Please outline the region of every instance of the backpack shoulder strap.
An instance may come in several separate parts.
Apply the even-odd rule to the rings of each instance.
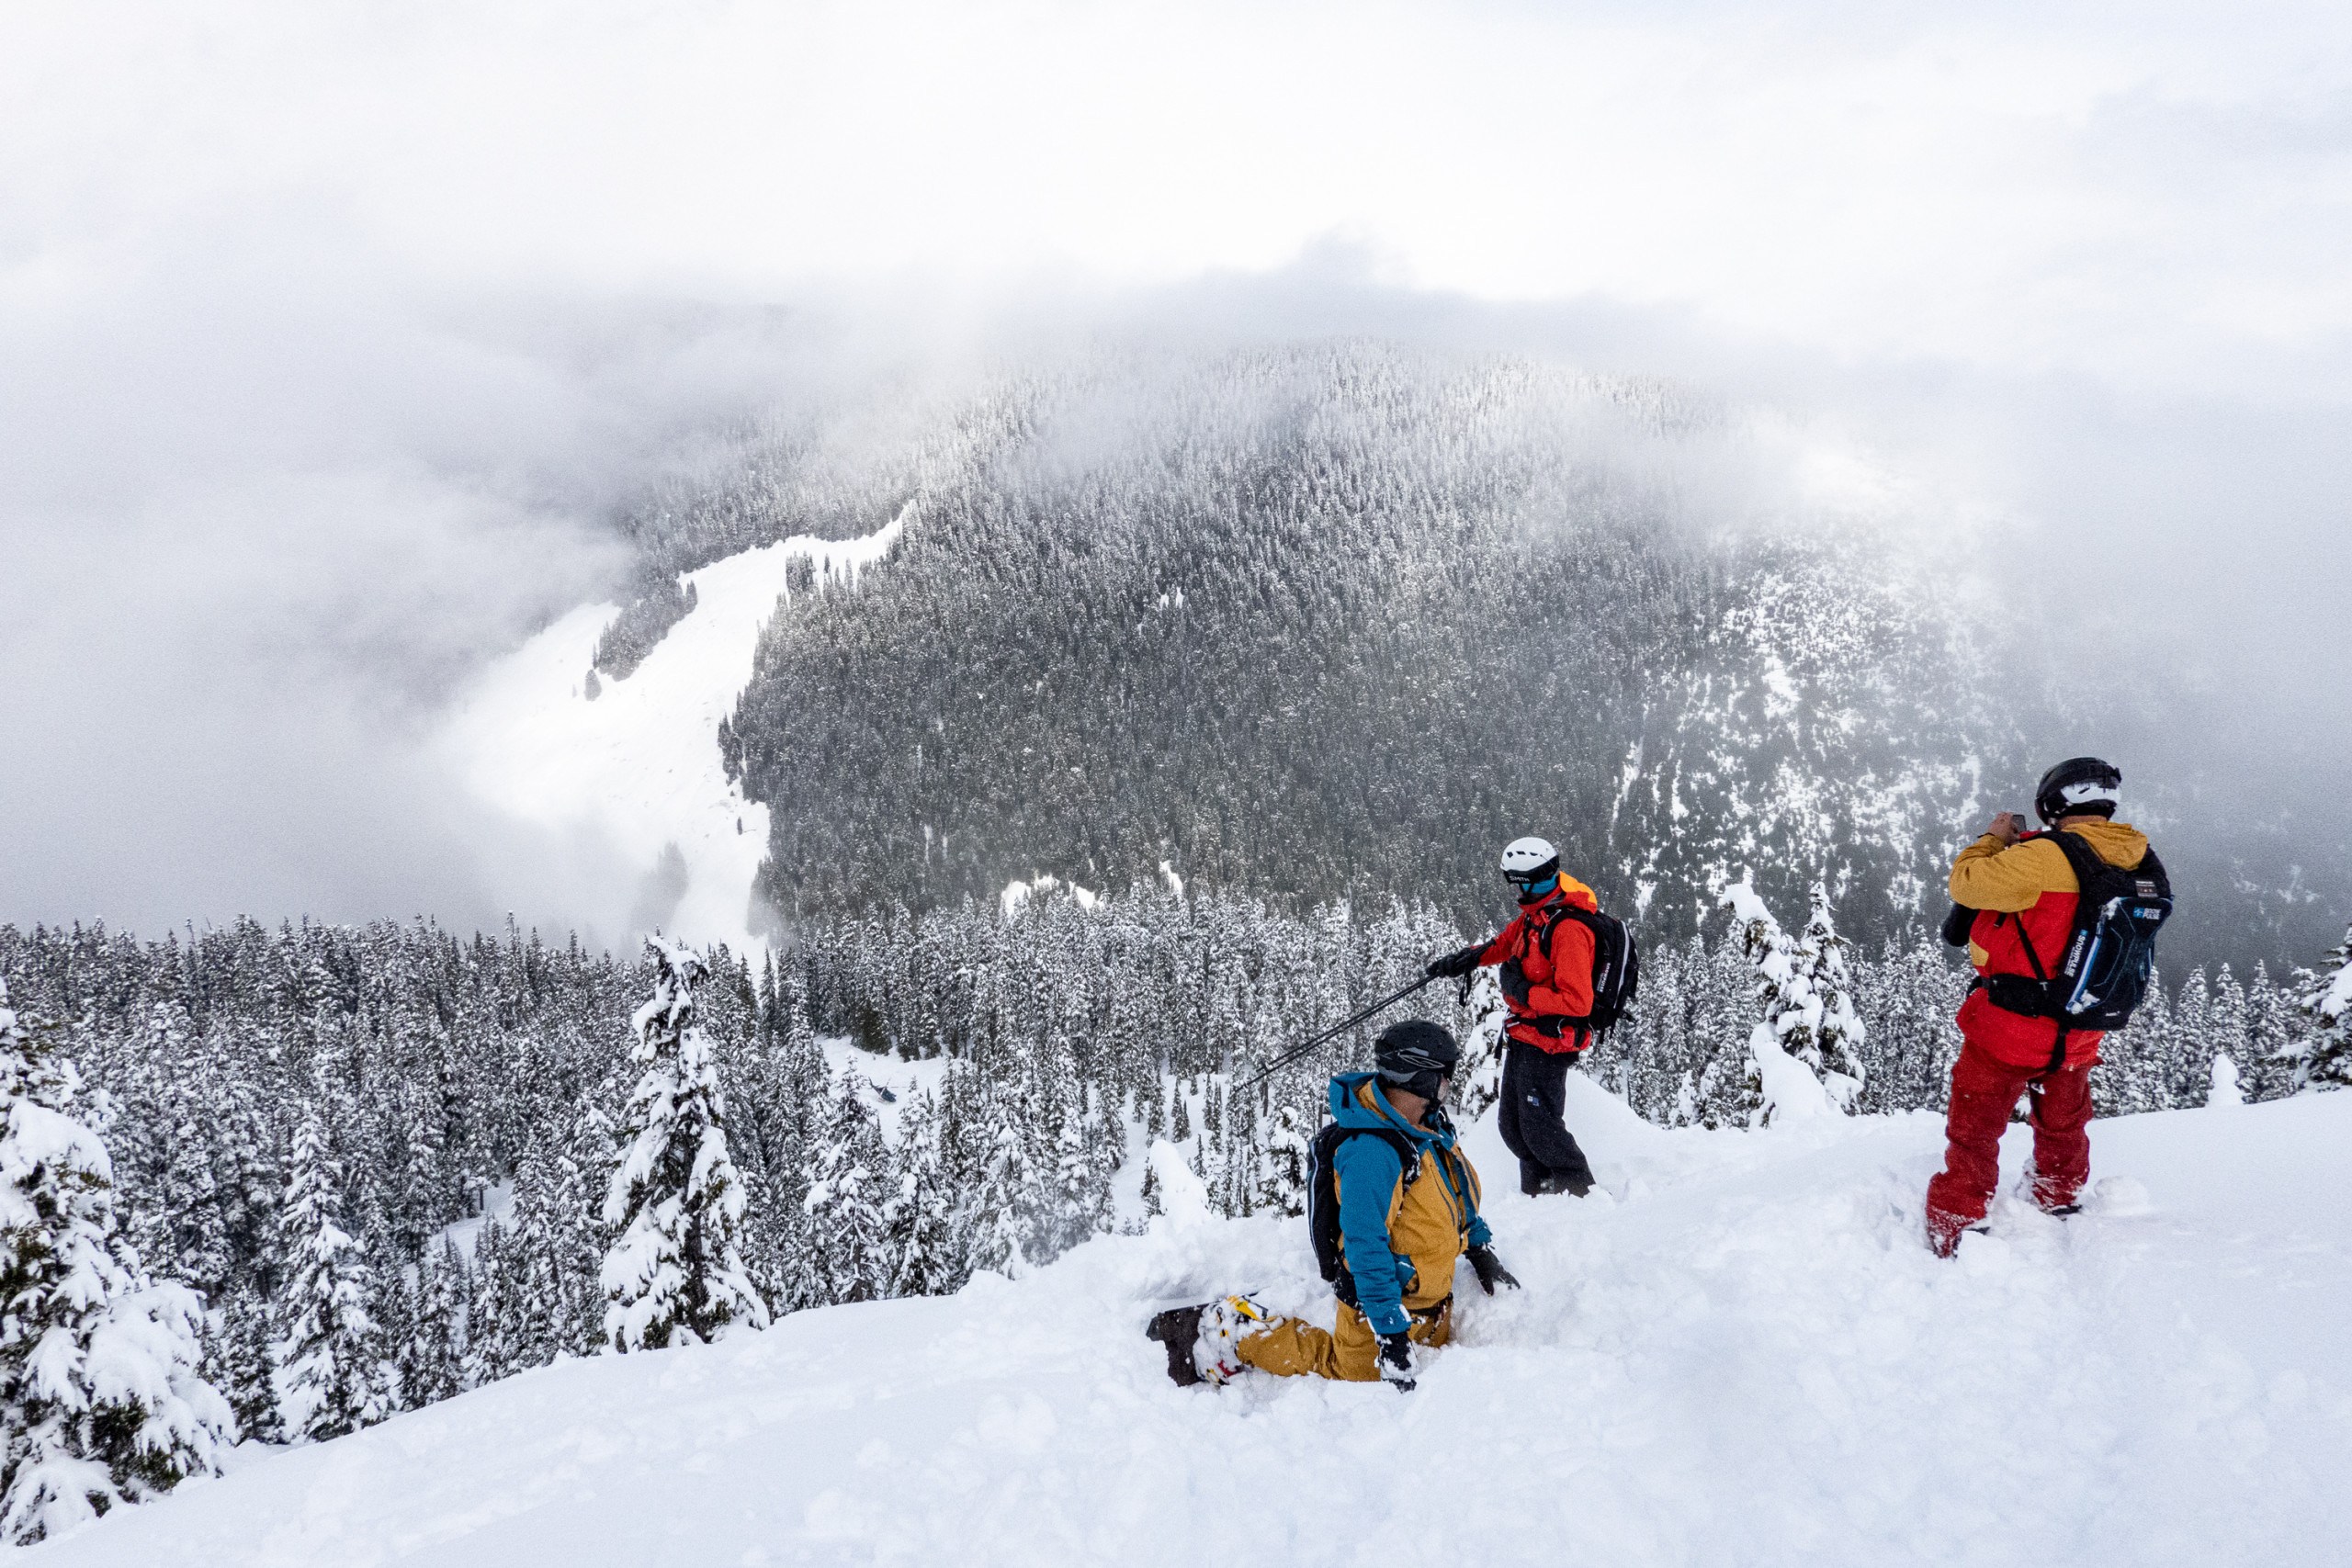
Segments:
[[[1359,1136],[1374,1136],[1386,1143],[1398,1156],[1403,1171],[1403,1179],[1409,1183],[1418,1172],[1419,1147],[1408,1135],[1387,1127],[1345,1127],[1336,1122],[1328,1123],[1317,1142],[1322,1142],[1326,1162],[1335,1160],[1340,1145]]]
[[[2075,922],[2078,926],[2089,924],[2093,917],[2088,906],[2091,887],[2099,879],[2136,874],[2152,855],[2143,855],[2141,864],[2128,868],[2113,866],[2086,841],[2072,832],[2053,831],[2047,835],[2065,857],[2078,884],[2078,902]]]
[[[2051,977],[2039,954],[2020,911],[2014,914],[2017,923],[2017,937],[2037,981],[2047,987]],[[2081,869],[2069,847],[2062,842],[2052,846],[2058,848],[2076,874],[2078,885],[2077,919],[2082,906],[2079,891],[2082,882]],[[2024,842],[2045,839],[2062,839],[2066,836],[2052,830],[2026,834],[2018,841]]]
[[[1584,919],[1588,913],[1570,904],[1565,897],[1548,914],[1546,919],[1535,933],[1541,953],[1547,962],[1551,961],[1553,935],[1563,919],[1574,919],[1582,923],[1589,923]]]
[[[1351,1132],[1336,1121],[1325,1122],[1316,1134],[1311,1146],[1327,1160],[1336,1150],[1339,1145]]]
[[[1399,1159],[1401,1185],[1409,1187],[1419,1175],[1421,1163],[1419,1145],[1408,1135],[1388,1127],[1359,1130],[1380,1137],[1389,1145]]]
[[[1423,1164],[1420,1145],[1414,1140],[1403,1134],[1391,1133],[1389,1135],[1398,1153],[1403,1172],[1402,1182],[1408,1187],[1418,1177]]]
[[[1564,905],[1560,912],[1561,918],[1573,920],[1599,936],[1609,918],[1599,910],[1587,910],[1573,905]]]

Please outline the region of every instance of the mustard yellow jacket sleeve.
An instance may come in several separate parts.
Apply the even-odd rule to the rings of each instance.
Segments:
[[[1961,852],[1950,874],[1949,890],[1952,900],[1969,908],[1999,912],[2019,912],[2032,908],[2044,892],[2074,890],[2076,883],[2063,851],[2045,840],[2036,840],[2005,847],[1999,839],[1986,834]]]

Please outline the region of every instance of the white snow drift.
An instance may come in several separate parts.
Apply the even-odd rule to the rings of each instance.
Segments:
[[[489,669],[455,715],[442,743],[467,785],[486,803],[533,826],[603,839],[650,875],[673,844],[686,872],[684,896],[666,923],[669,934],[703,945],[723,941],[738,952],[754,952],[751,904],[753,879],[767,845],[769,816],[724,774],[717,732],[751,677],[759,635],[789,595],[787,575],[796,559],[811,561],[819,588],[854,585],[860,572],[888,553],[907,521],[904,513],[871,536],[843,542],[798,536],[735,556],[687,575],[697,602],[625,680],[605,680],[593,700],[582,690],[597,640],[620,611],[610,603],[577,608]]]
[[[2093,1212],[2064,1224],[2007,1201],[1948,1265],[1918,1245],[1918,1203],[1940,1143],[1935,1117],[1826,1118],[1756,1133],[1656,1130],[1579,1077],[1570,1114],[1610,1188],[1586,1201],[1489,1197],[1502,1253],[1529,1289],[1489,1302],[1465,1281],[1461,1339],[1425,1372],[1419,1392],[1264,1379],[1223,1391],[1174,1389],[1140,1327],[1157,1306],[1246,1285],[1282,1309],[1325,1311],[1298,1221],[1159,1221],[1148,1236],[1100,1238],[1017,1283],[985,1275],[960,1295],[811,1311],[707,1348],[559,1363],[329,1443],[267,1456],[40,1551],[58,1568],[413,1563],[577,1568],[618,1563],[1354,1564],[1404,1558],[1469,1564],[2101,1564],[2341,1563],[2352,1529],[2352,1376],[2344,1350],[2352,1288],[2352,1093],[2097,1122]],[[1509,1163],[1485,1126],[1471,1145],[1493,1186],[1510,1188]]]

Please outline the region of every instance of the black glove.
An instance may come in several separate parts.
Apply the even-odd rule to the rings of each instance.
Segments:
[[[1411,1345],[1408,1333],[1379,1335],[1378,1370],[1381,1379],[1402,1392],[1409,1392],[1416,1387],[1412,1360]]]
[[[1948,945],[1957,948],[1966,947],[1970,942],[1973,925],[1977,911],[1955,902],[1945,918],[1940,930],[1941,940]]]
[[[1457,978],[1469,975],[1478,964],[1478,961],[1485,950],[1485,944],[1475,944],[1429,961],[1425,972],[1430,978]]]
[[[1469,1248],[1466,1256],[1485,1293],[1494,1295],[1498,1282],[1513,1290],[1521,1288],[1519,1280],[1505,1269],[1490,1245]]]
[[[1531,1003],[1531,984],[1519,960],[1514,958],[1500,965],[1499,976],[1502,989],[1508,1000],[1517,1007],[1525,1008]]]

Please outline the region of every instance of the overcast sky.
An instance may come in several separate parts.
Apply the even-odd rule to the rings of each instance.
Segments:
[[[545,613],[598,592],[620,564],[597,519],[683,436],[787,388],[1043,321],[1185,315],[1227,331],[1396,325],[1698,378],[1790,407],[2017,532],[1996,544],[2036,583],[2058,562],[2096,592],[2146,605],[2132,634],[2178,661],[2219,745],[2310,745],[2341,760],[2352,717],[2352,12],[2339,6],[1232,5],[238,4],[63,6],[0,0],[0,920],[102,916],[142,929],[234,913],[565,918],[605,875],[591,857],[503,837],[455,799],[417,745],[454,681]]]

